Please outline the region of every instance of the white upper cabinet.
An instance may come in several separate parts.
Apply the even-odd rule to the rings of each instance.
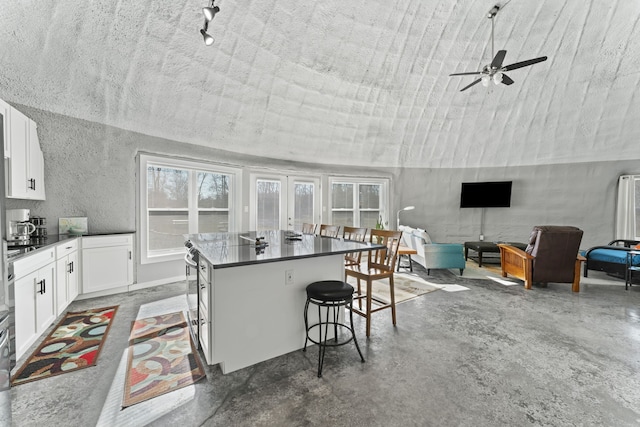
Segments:
[[[7,103],[0,99],[0,120],[2,120],[2,125],[3,131],[0,137],[4,150],[4,158],[10,157],[10,116],[11,106]]]
[[[9,142],[11,155],[8,162],[6,185],[6,198],[45,200],[44,177],[44,164],[43,155],[40,147],[36,123],[14,108],[10,108]]]

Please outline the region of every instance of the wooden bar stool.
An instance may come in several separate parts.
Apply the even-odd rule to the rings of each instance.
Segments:
[[[312,283],[306,287],[307,298],[304,311],[304,317],[306,336],[303,352],[306,351],[308,340],[319,346],[318,368],[318,378],[322,377],[322,371],[326,347],[332,347],[341,346],[353,341],[363,364],[365,361],[358,344],[353,327],[353,314],[351,308],[354,288],[350,285],[341,281],[327,280]],[[309,326],[308,317],[309,303],[318,306],[318,323]],[[340,322],[340,310],[345,306],[349,313],[349,324]],[[338,328],[348,330],[350,334],[349,338],[339,341]],[[318,329],[317,340],[313,339],[310,333],[312,329]],[[333,338],[328,336],[328,331],[333,325]],[[325,319],[322,319],[322,308],[325,308]]]
[[[335,238],[337,238],[339,233],[340,226],[321,224],[320,227],[318,234],[320,236]]]

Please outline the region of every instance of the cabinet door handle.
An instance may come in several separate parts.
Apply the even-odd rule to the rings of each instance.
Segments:
[[[43,292],[42,292],[43,294],[46,293],[46,281],[44,278],[42,281]]]
[[[40,289],[37,292],[42,295],[43,294],[45,293],[45,289],[44,287],[45,281],[44,279],[36,283],[40,285]]]
[[[68,266],[67,272],[70,274],[72,273],[73,269],[72,263],[69,263],[67,264]]]
[[[36,189],[36,180],[32,178],[28,180],[28,188],[35,191]]]
[[[74,262],[73,260],[71,263],[71,272],[73,273],[75,269]]]
[[[132,258],[132,251],[130,251],[128,252],[129,256],[130,261]]]

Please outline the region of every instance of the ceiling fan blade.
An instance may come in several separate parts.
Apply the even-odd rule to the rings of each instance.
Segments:
[[[455,73],[449,74],[449,76],[453,76],[470,75],[476,75],[483,74],[479,71],[477,72],[469,72]]]
[[[466,86],[460,90],[461,92],[473,86],[481,81],[483,79],[477,79],[470,84]]]
[[[503,62],[506,54],[506,50],[499,50],[491,63],[491,67],[495,69],[499,69],[502,65]]]
[[[514,81],[509,77],[505,74],[503,74],[502,77],[501,83],[505,84],[506,85],[510,85],[514,83]]]
[[[503,71],[509,71],[527,66],[529,66],[537,63],[542,62],[547,60],[547,56],[537,58],[528,60],[508,65],[504,67],[503,66]]]

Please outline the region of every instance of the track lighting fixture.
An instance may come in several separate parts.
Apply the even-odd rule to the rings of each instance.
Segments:
[[[221,9],[213,4],[215,0],[211,0],[210,6],[203,8],[203,12],[205,20],[204,21],[203,27],[200,32],[204,39],[205,45],[209,46],[214,43],[214,38],[207,33],[209,24],[220,10]]]

